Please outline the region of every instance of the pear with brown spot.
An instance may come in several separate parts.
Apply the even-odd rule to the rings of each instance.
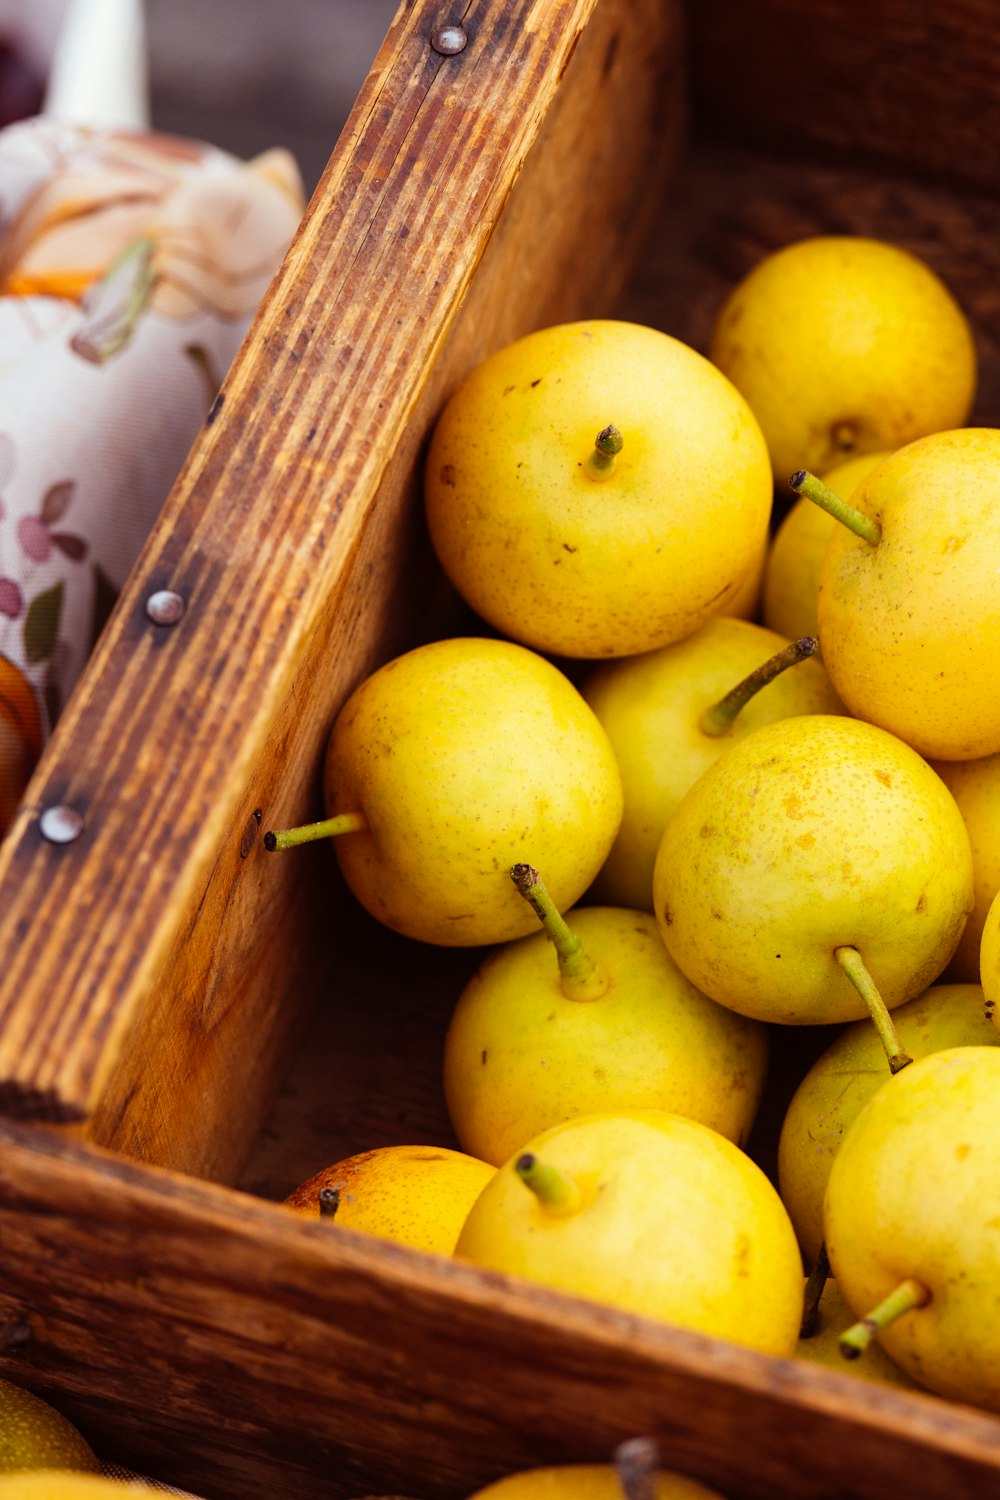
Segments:
[[[889,1012],[932,984],[954,952],[973,901],[972,858],[968,834],[958,806],[942,781],[918,754],[891,733],[855,719],[810,714],[763,726],[726,751],[684,797],[664,830],[654,874],[655,911],[668,950],[684,973],[708,996],[748,1016],[789,1024],[833,1023],[873,1017],[894,1070],[909,1060],[894,1036]]]

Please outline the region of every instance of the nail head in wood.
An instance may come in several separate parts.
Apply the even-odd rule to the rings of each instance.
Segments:
[[[46,840],[55,844],[67,844],[76,840],[83,833],[84,823],[82,815],[73,807],[66,805],[55,805],[44,810],[39,821],[39,828],[42,835]]]
[[[167,626],[177,624],[185,613],[186,605],[181,595],[171,590],[161,590],[150,595],[146,602],[146,614],[154,624]]]
[[[431,46],[438,53],[445,56],[453,56],[462,52],[468,44],[468,35],[460,25],[448,25],[440,28],[434,33],[431,39]]]

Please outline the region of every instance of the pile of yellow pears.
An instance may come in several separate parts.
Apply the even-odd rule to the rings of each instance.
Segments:
[[[1000,688],[1000,430],[966,427],[977,383],[969,323],[939,278],[908,252],[874,240],[827,236],[791,245],[762,261],[725,301],[706,358],[664,332],[605,319],[537,330],[485,360],[454,390],[432,434],[424,480],[429,533],[448,580],[483,621],[483,634],[421,646],[375,671],[344,704],[327,747],[324,821],[266,835],[271,850],[330,835],[350,890],[379,921],[417,941],[489,949],[457,1001],[444,1043],[443,1089],[459,1150],[383,1147],[324,1170],[291,1197],[293,1207],[774,1354],[815,1357],[832,1342],[850,1360],[877,1336],[883,1348],[843,1367],[1000,1411],[1000,1133],[991,1128],[1000,1082]],[[799,1085],[783,1127],[775,1184],[747,1153],[775,1026],[831,1026],[831,1045]]]

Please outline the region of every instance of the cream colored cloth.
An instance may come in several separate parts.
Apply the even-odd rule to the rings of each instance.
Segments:
[[[285,252],[302,214],[304,191],[291,155],[276,149],[246,164],[207,145],[152,133],[97,132],[40,118],[0,130],[0,656],[28,682],[37,700],[44,739],[82,670],[94,639],[172,485],[264,292]],[[0,758],[6,737],[23,734],[0,691]],[[0,834],[4,826],[4,768],[0,764]]]

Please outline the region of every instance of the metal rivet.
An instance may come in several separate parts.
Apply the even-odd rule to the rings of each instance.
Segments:
[[[41,815],[38,828],[45,839],[55,844],[68,844],[80,837],[84,828],[83,816],[73,807],[66,805],[57,805],[46,809]]]
[[[456,55],[462,52],[468,44],[468,37],[463,27],[459,25],[450,25],[439,28],[431,38],[431,47],[441,55],[450,56]]]
[[[149,596],[146,602],[146,614],[152,622],[161,625],[173,625],[180,621],[185,612],[186,604],[181,595],[171,590],[160,590]]]

